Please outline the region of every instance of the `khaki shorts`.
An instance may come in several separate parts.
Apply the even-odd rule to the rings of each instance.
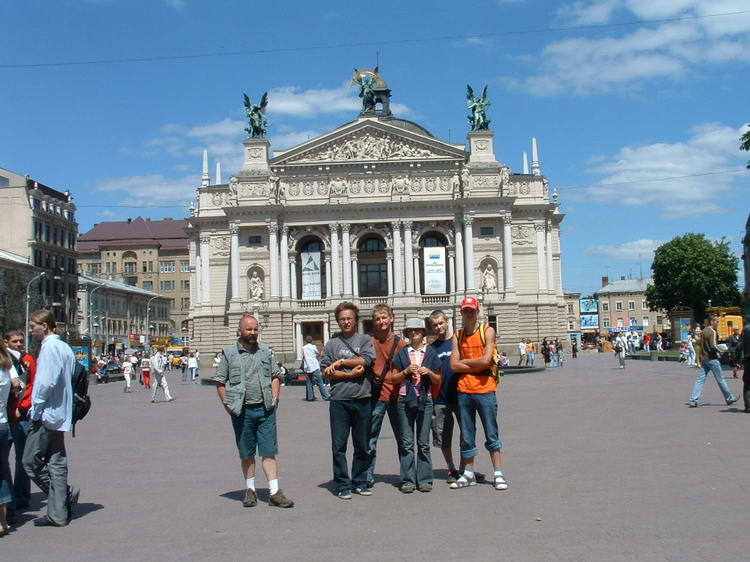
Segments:
[[[442,404],[433,404],[434,414],[432,423],[433,441],[434,446],[440,448],[450,448],[452,443],[453,437],[454,424],[458,426],[460,431],[460,421],[457,404],[452,404],[448,405]]]

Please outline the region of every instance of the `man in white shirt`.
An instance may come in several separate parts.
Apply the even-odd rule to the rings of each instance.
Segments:
[[[170,402],[176,400],[170,394],[165,373],[167,366],[167,359],[163,354],[163,348],[158,348],[156,354],[151,359],[151,368],[155,378],[155,383],[153,386],[152,398],[151,403],[158,403],[156,396],[159,388],[163,386],[166,401]]]
[[[522,366],[527,364],[527,345],[524,339],[521,339],[518,345],[519,353],[519,361],[518,366]]]
[[[47,310],[40,310],[31,315],[30,330],[34,339],[41,342],[36,374],[32,391],[32,403],[29,415],[32,425],[27,438],[23,460],[24,469],[41,490],[48,496],[47,515],[34,520],[35,526],[66,526],[72,519],[80,491],[77,486],[67,486],[68,468],[64,439],[64,433],[72,429],[72,378],[75,368],[76,360],[71,348],[55,334],[56,322],[53,314]]]
[[[306,396],[305,400],[312,401],[316,400],[314,390],[314,385],[317,384],[321,396],[325,401],[329,400],[330,395],[325,388],[319,364],[320,353],[311,336],[307,336],[303,348],[303,360],[304,364],[303,368],[306,375]]]

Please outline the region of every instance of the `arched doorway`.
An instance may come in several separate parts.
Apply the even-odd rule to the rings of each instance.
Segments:
[[[375,297],[388,295],[388,276],[385,243],[383,239],[376,235],[368,235],[361,240],[358,245],[358,269],[359,297]]]
[[[301,240],[298,247],[299,258],[297,261],[297,292],[301,300],[315,300],[327,298],[326,285],[326,274],[324,256],[325,248],[323,243],[318,237],[311,237]]]
[[[447,251],[448,242],[443,234],[436,232],[424,233],[419,242],[420,251],[419,256],[420,281],[419,294],[446,294],[451,292],[453,288],[449,286],[448,256]]]

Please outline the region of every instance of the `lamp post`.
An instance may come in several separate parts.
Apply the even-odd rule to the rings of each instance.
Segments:
[[[89,310],[88,321],[88,329],[89,335],[92,341],[92,345],[93,347],[92,325],[93,305],[93,301],[92,299],[93,293],[100,289],[102,289],[105,285],[102,283],[89,292],[88,299],[88,306]]]
[[[46,272],[42,271],[31,279],[26,286],[26,297],[25,332],[25,349],[28,350],[29,348],[29,326],[30,304],[30,287],[33,282],[45,276]]]
[[[151,328],[150,323],[150,304],[154,299],[159,298],[160,295],[156,295],[152,297],[147,301],[146,312],[146,328],[147,332],[145,349],[150,351],[150,332]]]

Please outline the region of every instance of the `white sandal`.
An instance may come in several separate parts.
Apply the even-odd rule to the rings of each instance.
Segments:
[[[476,478],[472,476],[469,480],[462,474],[457,480],[449,485],[449,489],[457,489],[464,488],[472,486],[476,486]]]
[[[507,482],[506,481],[503,477],[502,475],[495,475],[494,480],[494,488],[497,490],[507,490],[508,486]]]

